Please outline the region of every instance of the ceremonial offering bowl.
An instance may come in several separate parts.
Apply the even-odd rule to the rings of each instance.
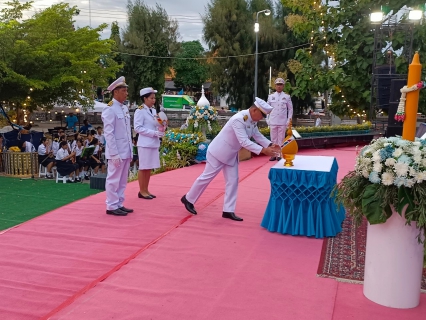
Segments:
[[[282,155],[285,160],[284,166],[289,167],[295,166],[293,164],[293,162],[294,158],[295,160],[295,156],[298,151],[298,145],[296,141],[294,140],[285,145],[281,150]]]

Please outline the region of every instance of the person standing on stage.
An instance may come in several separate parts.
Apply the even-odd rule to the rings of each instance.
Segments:
[[[133,209],[129,209],[123,206],[124,198],[124,193],[127,183],[130,162],[132,158],[132,147],[131,130],[130,115],[127,107],[124,103],[128,95],[127,88],[124,77],[120,77],[109,86],[108,89],[114,97],[102,111],[102,118],[106,145],[105,156],[108,162],[108,168],[105,188],[107,197],[106,202],[107,208],[106,213],[111,215],[124,216],[133,211]]]
[[[271,141],[275,144],[281,146],[283,142],[286,135],[286,129],[293,115],[293,107],[291,97],[287,94],[283,92],[285,82],[282,78],[278,78],[275,80],[276,92],[270,95],[269,95],[267,103],[271,105],[273,108],[272,112],[268,116],[267,121],[270,128],[270,133]],[[281,160],[281,157],[272,156],[269,161]]]
[[[150,200],[156,198],[156,196],[150,193],[148,189],[151,172],[151,170],[160,167],[159,151],[160,143],[160,138],[164,136],[164,127],[159,124],[155,107],[155,94],[157,91],[152,88],[145,88],[140,90],[140,94],[143,104],[136,109],[134,116],[134,129],[138,136],[138,140],[137,144],[139,160],[138,177],[140,191],[138,193],[138,198]]]
[[[210,144],[207,150],[207,162],[204,171],[196,180],[187,194],[182,197],[181,201],[189,212],[193,214],[197,214],[194,204],[202,194],[208,185],[221,170],[223,170],[226,184],[222,217],[231,219],[237,221],[243,221],[243,219],[235,215],[235,210],[237,197],[238,181],[238,158],[240,149],[244,148],[256,154],[262,153],[269,156],[272,156],[280,152],[280,148],[272,143],[260,133],[257,126],[257,122],[266,117],[273,108],[261,99],[256,98],[253,106],[246,110],[241,111],[230,118],[220,132]],[[259,144],[254,143],[250,139],[253,137]]]

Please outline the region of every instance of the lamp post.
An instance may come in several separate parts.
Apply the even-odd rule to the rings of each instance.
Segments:
[[[258,36],[259,28],[258,17],[260,13],[264,13],[266,16],[270,15],[271,11],[269,9],[265,9],[256,13],[256,21],[254,26],[254,30],[256,34],[256,40],[255,59],[255,84],[254,93],[255,97],[257,97],[257,93],[258,75]]]

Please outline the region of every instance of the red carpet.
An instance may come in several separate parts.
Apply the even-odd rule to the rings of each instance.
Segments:
[[[240,164],[240,187],[236,213],[245,219],[240,223],[221,218],[224,186],[222,174],[216,178],[196,205],[199,215],[190,218],[180,203],[180,198],[203,169],[203,164],[154,176],[151,181],[152,191],[158,198],[151,201],[136,199],[137,183],[128,184],[126,205],[138,210],[126,217],[113,217],[105,215],[104,194],[95,195],[49,213],[0,235],[0,313],[3,319],[37,319],[49,316],[53,319],[420,319],[426,311],[426,296],[422,294],[421,307],[411,310],[388,309],[370,302],[362,296],[362,285],[340,284],[334,280],[315,277],[321,251],[322,240],[285,236],[268,232],[259,226],[269,195],[269,183],[267,174],[271,165],[267,157],[257,157]],[[340,169],[339,177],[354,167],[355,149],[348,150],[303,150],[301,154],[337,156]]]

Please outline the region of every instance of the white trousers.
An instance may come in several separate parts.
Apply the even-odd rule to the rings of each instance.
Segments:
[[[279,126],[271,125],[270,128],[270,134],[271,142],[278,145],[282,146],[283,142],[285,138],[286,132],[286,126]]]
[[[107,210],[115,210],[123,206],[125,189],[126,189],[131,159],[123,159],[119,167],[115,167],[111,160],[108,160],[108,165],[106,183],[106,200]]]
[[[238,153],[236,156],[234,165],[231,166],[223,163],[218,160],[207,151],[207,162],[203,173],[197,178],[189,191],[186,195],[186,199],[191,203],[194,204],[202,194],[209,184],[222,169],[225,180],[225,193],[223,209],[224,212],[235,212],[238,188]]]

